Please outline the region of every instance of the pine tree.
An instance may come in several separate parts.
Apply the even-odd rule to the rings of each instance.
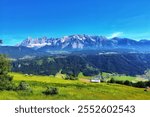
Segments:
[[[11,67],[10,66],[10,62],[8,58],[4,55],[0,55],[0,90],[13,90],[13,85],[12,81],[13,77],[9,75],[8,76],[8,72],[9,72]]]

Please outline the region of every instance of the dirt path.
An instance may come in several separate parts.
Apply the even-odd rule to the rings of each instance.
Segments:
[[[89,83],[91,81],[88,79],[80,78],[81,83],[82,82]]]

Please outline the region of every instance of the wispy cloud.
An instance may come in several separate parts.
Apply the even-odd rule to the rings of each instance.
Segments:
[[[115,32],[113,33],[109,36],[106,38],[110,38],[119,37],[123,35],[123,32]]]

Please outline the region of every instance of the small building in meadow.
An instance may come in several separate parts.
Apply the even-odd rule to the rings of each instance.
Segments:
[[[143,90],[146,91],[150,91],[150,87],[147,87]]]
[[[25,76],[29,76],[29,74],[24,74]]]
[[[90,82],[95,83],[100,83],[101,81],[101,77],[102,79],[101,75],[97,75],[99,76],[96,76],[91,79],[90,78]]]

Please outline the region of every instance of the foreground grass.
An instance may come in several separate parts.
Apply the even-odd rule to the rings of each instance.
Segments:
[[[26,76],[22,74],[14,73],[12,73],[10,74],[14,76],[14,83],[15,81],[16,85],[20,83],[19,82],[23,80],[29,83],[33,91],[33,93],[25,91],[0,91],[0,99],[3,100],[17,100],[15,99],[24,100],[38,100],[42,99],[47,100],[75,100],[73,99],[82,100],[107,100],[105,99],[114,100],[130,100],[128,99],[135,100],[150,99],[150,92],[144,92],[144,89],[140,88],[136,88],[122,85],[115,84],[99,83],[97,84],[84,81],[83,79],[74,81],[66,80],[62,79],[61,76],[57,75],[57,77],[51,76]],[[50,96],[46,96],[41,92],[45,90],[47,86],[53,86],[58,88],[59,89],[59,93],[58,95]]]

